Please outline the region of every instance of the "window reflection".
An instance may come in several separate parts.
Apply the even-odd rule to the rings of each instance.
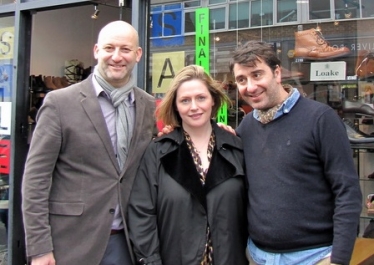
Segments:
[[[309,15],[311,20],[318,19],[326,19],[331,17],[330,13],[331,11],[330,5],[330,1],[309,1]]]
[[[186,1],[184,2],[184,6],[185,8],[198,7],[202,4],[200,2],[202,1],[198,0],[200,1]]]
[[[359,5],[356,1],[348,0],[343,0],[345,1],[339,0],[335,0],[335,19],[344,19],[355,18],[359,17],[360,12],[359,11]]]
[[[362,17],[374,17],[374,1],[370,0],[361,0],[362,6],[361,4],[362,12]]]
[[[225,27],[225,8],[217,8],[213,9],[210,9],[210,28],[211,30],[218,29],[224,29]]]
[[[185,15],[184,25],[185,29],[185,33],[188,33],[195,32],[195,12],[186,12]]]
[[[273,1],[271,0],[258,0],[256,1],[252,1],[251,4],[251,25],[252,27],[257,26],[273,25]]]
[[[227,1],[225,0],[209,0],[209,5],[216,4],[224,3]]]
[[[14,0],[3,0],[1,1],[0,2],[0,7],[1,5],[14,4]]]
[[[297,9],[296,0],[290,0],[282,1],[278,0],[277,3],[277,21],[278,23],[289,22],[297,21]]]
[[[249,2],[241,2],[243,3],[230,4],[229,8],[229,28],[231,29],[240,28],[244,28],[249,27]]]

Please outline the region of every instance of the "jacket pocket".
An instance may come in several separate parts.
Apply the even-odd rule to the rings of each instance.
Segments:
[[[49,202],[49,213],[52,214],[59,215],[63,215],[78,216],[82,215],[84,208],[84,203],[80,202]]]

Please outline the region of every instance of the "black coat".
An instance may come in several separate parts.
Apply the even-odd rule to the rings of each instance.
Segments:
[[[205,248],[207,223],[209,223],[213,248],[213,255],[214,265],[248,265],[245,255],[247,236],[247,227],[246,211],[247,199],[241,140],[237,137],[219,128],[214,122],[213,127],[216,137],[216,143],[204,187],[200,183],[199,176],[184,138],[182,130],[178,128],[171,133],[157,139],[150,144],[143,158],[134,183],[128,211],[130,237],[134,246],[134,251],[138,259],[145,258],[144,264],[161,265],[199,265]]]

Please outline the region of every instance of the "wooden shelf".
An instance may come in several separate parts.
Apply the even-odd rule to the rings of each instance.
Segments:
[[[362,238],[357,238],[355,244],[352,256],[350,263],[350,265],[373,265],[374,263],[374,239]]]

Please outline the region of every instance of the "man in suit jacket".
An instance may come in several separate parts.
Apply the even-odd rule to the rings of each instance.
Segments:
[[[26,163],[22,189],[23,199],[22,206],[25,229],[27,254],[33,265],[77,265],[126,265],[135,263],[129,241],[125,217],[129,196],[140,159],[146,147],[157,132],[154,119],[155,102],[153,97],[135,86],[131,73],[135,64],[141,59],[142,51],[138,43],[138,32],[129,24],[122,21],[108,23],[100,32],[94,53],[97,63],[93,74],[80,83],[48,93],[38,114],[37,122]]]

